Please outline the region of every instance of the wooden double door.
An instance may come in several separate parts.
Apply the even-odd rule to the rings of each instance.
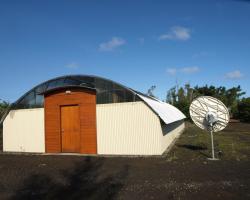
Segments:
[[[58,153],[62,152],[67,153],[74,153],[95,154],[97,153],[96,122],[96,96],[95,91],[88,90],[84,89],[74,89],[70,88],[70,93],[68,89],[63,89],[51,92],[45,95],[45,100],[44,104],[45,110],[45,144],[47,153]]]

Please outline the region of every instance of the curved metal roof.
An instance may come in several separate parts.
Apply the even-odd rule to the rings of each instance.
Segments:
[[[10,107],[1,120],[0,123],[2,123],[5,118],[10,110],[15,109],[28,108],[43,107],[43,94],[49,91],[64,87],[71,86],[76,86],[88,88],[96,90],[97,96],[97,103],[114,103],[125,102],[144,101],[163,121],[167,124],[184,119],[185,117],[183,113],[173,106],[164,102],[141,93],[134,90],[121,84],[108,79],[96,76],[90,75],[67,75],[65,76],[61,76],[44,82],[36,86],[27,92],[22,96],[14,103]]]
[[[170,104],[163,102],[157,99],[148,98],[148,97],[140,95],[137,95],[142,99],[143,99],[146,104],[167,124],[169,124],[186,118],[186,116],[178,109]]]

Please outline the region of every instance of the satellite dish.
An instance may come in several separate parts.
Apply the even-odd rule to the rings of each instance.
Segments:
[[[227,125],[229,121],[229,113],[227,107],[219,100],[213,97],[209,96],[202,96],[193,100],[193,101],[190,106],[189,112],[192,119],[195,124],[200,128],[210,132],[211,136],[212,152],[212,156],[211,160],[216,160],[214,154],[213,133],[213,132],[217,132],[223,130]]]

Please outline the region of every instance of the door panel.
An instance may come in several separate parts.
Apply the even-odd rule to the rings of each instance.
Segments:
[[[61,106],[61,128],[62,148],[62,152],[80,152],[80,140],[81,142],[80,133],[80,123],[79,110],[79,106],[77,105],[71,105],[69,106]]]

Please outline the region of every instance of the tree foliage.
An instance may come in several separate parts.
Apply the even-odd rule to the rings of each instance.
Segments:
[[[250,97],[246,98],[244,98],[239,102],[238,106],[239,114],[238,116],[240,120],[246,122],[250,122]]]
[[[0,98],[0,119],[1,119],[6,110],[9,106],[10,104],[6,101],[2,101]]]
[[[172,87],[167,93],[166,101],[180,109],[187,117],[189,119],[190,119],[189,112],[189,107],[193,99],[194,99],[200,96],[212,96],[219,99],[228,107],[230,114],[231,117],[237,118],[239,115],[239,109],[243,109],[239,106],[238,106],[241,101],[240,97],[246,93],[242,91],[242,90],[240,86],[234,87],[227,89],[228,88],[222,86],[218,87],[212,86],[214,85],[209,86],[207,85],[200,87],[198,85],[193,88],[190,87],[190,84],[186,84],[182,87]]]
[[[155,91],[156,87],[157,86],[153,85],[148,89],[147,94],[147,95],[152,97],[156,97],[154,94],[154,89]]]

